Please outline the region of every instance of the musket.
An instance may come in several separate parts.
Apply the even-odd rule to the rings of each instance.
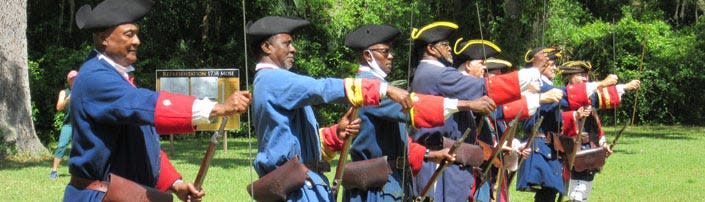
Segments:
[[[493,195],[491,195],[490,201],[495,200],[495,201],[499,201],[499,197],[501,197],[502,187],[504,179],[507,177],[505,170],[506,169],[504,163],[504,157],[503,155],[499,157],[500,163],[497,169],[496,181],[494,189],[495,190]],[[515,135],[517,133],[513,132],[515,133],[510,133],[511,137],[508,138],[507,145],[508,147],[512,147],[512,143]],[[481,183],[480,186],[482,186]]]
[[[525,143],[525,148],[527,147],[531,147],[535,139],[535,138],[538,134],[538,130],[540,127],[543,121],[544,117],[540,116],[533,126],[530,134],[528,135],[526,145]],[[518,171],[517,171],[510,173],[510,174],[508,178],[508,184],[512,184],[511,183],[515,175]],[[519,168],[521,168],[525,160],[525,158],[519,158],[518,167]]]
[[[625,122],[625,123],[621,129],[619,131],[610,145],[610,150],[614,149],[613,148],[617,143],[619,139],[625,130],[629,122]]]
[[[580,148],[581,144],[581,136],[585,122],[588,117],[584,117],[583,119],[579,121],[578,126],[578,130],[577,134],[573,137],[573,148],[569,157],[568,155],[567,169],[568,169],[567,173],[568,177],[564,179],[564,189],[566,193],[560,193],[558,201],[562,202],[566,194],[568,194],[569,190],[569,185],[571,174],[571,173],[573,169],[575,158],[577,152]]]
[[[493,188],[495,191],[491,193],[495,193],[489,197],[491,202],[494,198],[495,201],[499,201],[499,199],[498,199],[501,195],[501,191],[503,183],[501,182],[504,180],[505,176],[505,171],[504,173],[505,167],[503,161],[499,166],[497,170],[496,181],[494,188]]]
[[[635,120],[637,108],[638,100],[638,92],[640,88],[636,90],[634,100],[631,118],[630,117],[630,121],[627,121],[619,131],[615,137],[615,138],[610,146],[611,151],[615,144],[616,145],[618,141],[620,136],[622,135],[626,128],[630,123],[633,124]],[[642,51],[640,61],[639,73],[643,72],[644,63],[644,59],[646,51],[647,46],[646,41],[647,43],[646,36],[642,43]]]
[[[217,138],[224,135],[224,130],[228,120],[228,116],[223,116],[222,119],[221,124],[217,132],[216,132],[211,136],[209,145],[206,152],[204,157],[200,165],[200,167],[194,183],[195,189],[202,190],[203,181],[207,173],[208,169],[216,148],[218,142]]]
[[[347,154],[350,148],[352,142],[355,135],[347,135],[344,141],[344,145],[340,153],[333,182],[330,191],[334,198],[337,199],[344,172],[344,168],[347,160]],[[355,107],[352,112],[352,116],[351,120],[357,119],[357,115],[358,111]]]
[[[422,190],[416,198],[415,201],[419,202],[424,201],[430,201],[431,199],[426,196],[431,187],[436,181],[446,168],[450,162],[446,161],[441,161],[441,162],[429,180],[425,185]],[[460,138],[456,140],[452,147],[450,148],[448,153],[452,156],[456,151],[462,144],[469,135],[471,131],[471,127],[468,127]],[[483,117],[479,117],[479,121],[476,134],[479,135],[482,127],[484,127],[484,122]]]
[[[483,173],[481,177],[481,179],[478,184],[480,186],[486,182],[487,180],[487,176],[492,165],[492,162],[499,156],[501,149],[506,143],[510,136],[514,137],[513,133],[515,133],[518,125],[518,121],[523,111],[523,109],[519,111],[519,112],[510,123],[509,125],[510,125],[508,129],[503,133],[498,143],[493,150],[491,156],[490,154],[490,159],[488,159],[487,163],[483,169]]]

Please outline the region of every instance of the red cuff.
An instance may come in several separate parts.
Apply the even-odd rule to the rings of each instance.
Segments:
[[[362,79],[363,104],[363,105],[368,106],[375,106],[379,105],[380,101],[380,82],[379,80],[367,79]]]
[[[488,96],[498,105],[502,105],[518,99],[521,97],[521,93],[518,76],[518,71],[514,71],[514,72],[501,75],[492,76],[487,78],[485,83]]]
[[[599,105],[600,109],[608,109],[617,107],[620,103],[620,98],[615,85],[611,86],[602,88],[599,88],[598,91],[599,99],[598,97]]]
[[[182,179],[182,177],[176,170],[170,162],[166,153],[162,150],[160,150],[160,171],[158,179],[156,185],[156,189],[161,190],[159,191],[165,192],[169,190],[175,181]]]
[[[526,97],[521,95],[521,99],[508,103],[502,106],[503,116],[503,117],[506,122],[511,122],[517,114],[521,111],[521,114],[519,118],[521,120],[525,120],[529,118],[529,112]]]
[[[155,115],[154,120],[156,129],[159,134],[173,134],[190,133],[195,131],[195,128],[192,124],[192,110],[193,104],[196,98],[193,96],[189,96],[171,93],[164,91],[160,91],[155,110]]]
[[[416,128],[429,128],[443,126],[444,124],[444,98],[439,96],[426,95],[414,93],[412,97],[416,98],[410,114],[412,121],[412,126]]]
[[[579,84],[569,85],[568,84],[566,88],[570,110],[576,110],[580,107],[583,106],[587,106],[591,105],[591,101],[587,95],[586,83],[581,83]]]
[[[576,121],[574,115],[574,111],[564,111],[566,112],[562,112],[563,124],[562,130],[562,134],[566,136],[573,137],[577,135],[578,129],[576,125]]]
[[[413,176],[416,176],[420,171],[422,167],[424,160],[424,156],[427,148],[415,142],[413,142],[411,138],[408,138],[409,146],[409,162],[412,172]]]
[[[336,123],[335,125],[325,128],[322,129],[323,145],[324,143],[327,147],[336,152],[341,151],[344,145],[344,141],[340,140],[337,135],[337,130],[338,126]]]

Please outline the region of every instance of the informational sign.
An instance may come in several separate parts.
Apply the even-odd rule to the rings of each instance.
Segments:
[[[213,101],[223,103],[226,98],[234,92],[239,91],[239,69],[179,69],[177,70],[156,70],[156,87],[157,91],[165,91],[182,94],[195,96],[199,99],[207,98]],[[197,125],[197,131],[217,131],[222,120],[218,118],[216,119],[211,119],[211,124],[207,124]],[[227,130],[236,129],[240,127],[239,113],[230,116],[225,129]]]

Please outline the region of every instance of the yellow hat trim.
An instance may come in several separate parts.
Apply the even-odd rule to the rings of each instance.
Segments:
[[[527,64],[528,63],[533,61],[533,56],[531,60],[528,59],[529,54],[532,50],[530,49],[525,53],[524,60]]]
[[[530,49],[525,53],[524,60],[527,64],[528,63],[533,61],[533,56],[530,61],[528,58],[529,56],[529,53],[534,49]],[[555,51],[557,49],[553,48],[546,48],[542,49],[542,52],[546,52],[546,53]],[[559,52],[555,54],[558,57],[562,57],[561,54],[560,50]]]
[[[509,62],[504,60],[498,59],[487,59],[486,61],[485,59],[485,64],[489,63],[493,63],[502,64],[508,67],[509,68],[513,67],[511,66],[513,65]]]
[[[580,66],[584,67],[588,70],[591,70],[592,68],[591,63],[588,61],[567,61],[569,62],[565,62],[562,66],[566,66],[570,67],[575,66]]]
[[[460,27],[456,24],[451,22],[443,21],[438,21],[440,22],[435,22],[427,25],[423,27],[420,29],[414,28],[412,29],[411,38],[413,40],[418,39],[423,32],[433,28],[441,26],[448,27],[453,29],[457,29]]]
[[[467,49],[470,46],[474,44],[483,44],[489,46],[498,52],[501,52],[501,49],[495,44],[489,41],[485,40],[470,40],[459,50],[458,51],[458,46],[461,42],[463,38],[462,37],[458,39],[457,39],[454,45],[454,47],[453,49],[455,54],[457,55],[461,53]]]

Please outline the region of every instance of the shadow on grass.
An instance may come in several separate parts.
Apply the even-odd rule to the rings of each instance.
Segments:
[[[211,161],[211,167],[233,168],[238,167],[250,167],[253,159],[257,151],[256,139],[238,138],[229,137],[228,142],[228,153],[224,152],[222,141],[222,137],[218,142],[213,159]],[[162,141],[162,149],[164,149],[172,160],[180,160],[192,165],[199,165],[204,157],[209,144],[210,137],[198,136],[199,137],[185,138],[180,138],[174,141],[173,151],[171,151],[171,147],[169,141]]]
[[[619,155],[632,155],[637,154],[636,152],[632,151],[619,149],[615,149],[614,151],[613,149],[613,153],[612,155],[618,154]]]
[[[630,131],[628,127],[620,139],[619,144],[624,144],[624,138],[649,138],[653,139],[674,140],[693,140],[698,139],[694,135],[695,131],[685,129],[685,130],[681,127],[645,127],[638,130],[634,130]],[[617,135],[617,131],[607,132],[606,134],[609,138],[613,138]]]
[[[45,167],[47,171],[51,168],[51,160],[36,161],[28,162],[22,162],[6,159],[0,159],[0,170],[16,170],[28,168],[33,167]],[[63,166],[65,166],[66,161],[62,161]],[[66,160],[68,159],[63,159]]]
[[[229,137],[228,142],[228,152],[224,153],[222,142],[220,138],[214,157],[211,161],[211,167],[220,167],[225,169],[243,167],[250,168],[256,154],[258,145],[257,145],[255,137],[251,139],[240,137],[233,138]],[[199,166],[206,152],[209,142],[209,137],[201,136],[186,138],[181,138],[174,141],[174,152],[170,151],[170,146],[169,141],[162,141],[161,148],[168,153],[170,160],[179,160],[189,164]],[[331,160],[331,165],[337,165],[337,159],[332,161]]]

